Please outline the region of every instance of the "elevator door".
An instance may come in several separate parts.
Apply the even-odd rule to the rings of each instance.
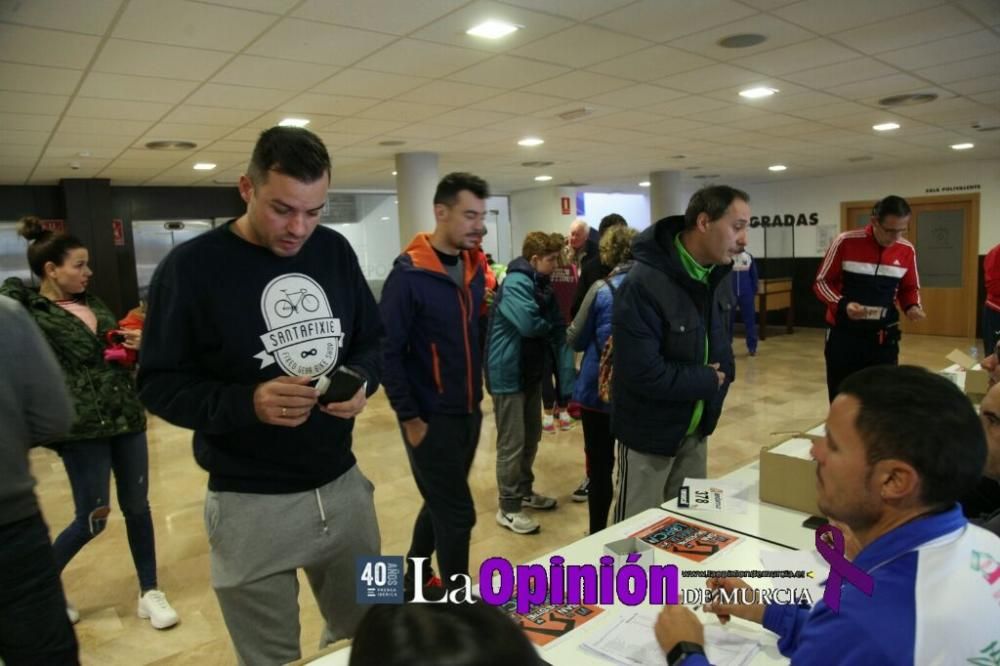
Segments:
[[[0,283],[11,277],[18,277],[27,284],[33,284],[33,277],[29,268],[26,254],[28,245],[27,241],[17,234],[17,222],[0,222]]]
[[[213,228],[213,221],[209,219],[197,220],[154,220],[132,221],[135,250],[136,268],[140,298],[145,299],[151,279],[157,265],[175,246]]]

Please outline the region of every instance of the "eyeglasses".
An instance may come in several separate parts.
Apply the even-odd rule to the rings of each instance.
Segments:
[[[885,232],[892,235],[899,236],[905,235],[908,231],[908,227],[898,228],[894,228],[886,227],[881,220],[875,219],[875,223]]]

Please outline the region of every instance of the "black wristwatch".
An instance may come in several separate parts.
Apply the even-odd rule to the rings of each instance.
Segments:
[[[683,662],[689,656],[694,654],[705,655],[704,648],[701,644],[683,641],[677,643],[670,651],[667,655],[667,660],[668,666],[674,666]]]

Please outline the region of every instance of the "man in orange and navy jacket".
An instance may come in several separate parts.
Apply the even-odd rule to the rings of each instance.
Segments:
[[[911,321],[926,318],[920,302],[920,288],[914,246],[903,238],[908,228],[912,210],[904,198],[889,195],[874,206],[869,224],[865,228],[843,232],[831,244],[819,269],[813,288],[816,296],[827,305],[826,320],[829,326],[825,347],[828,393],[831,403],[837,394],[840,383],[849,375],[866,367],[883,364],[898,365],[900,331],[897,303]]]
[[[407,558],[408,566],[404,582],[408,600],[418,592],[428,599],[441,597],[444,590],[428,565],[417,566],[412,558],[430,558],[436,550],[444,586],[463,586],[460,574],[468,574],[469,544],[476,513],[467,478],[479,439],[481,420],[482,378],[482,354],[479,339],[479,315],[484,296],[484,274],[474,252],[483,233],[488,184],[481,179],[468,173],[450,173],[439,183],[434,197],[435,229],[433,233],[418,233],[396,261],[383,289],[380,310],[387,334],[383,341],[383,386],[399,421],[411,470],[424,502],[417,517]]]

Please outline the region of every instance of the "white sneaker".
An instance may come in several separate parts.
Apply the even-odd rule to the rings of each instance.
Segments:
[[[179,621],[179,616],[166,599],[165,594],[156,589],[148,591],[139,598],[137,614],[139,618],[150,620],[152,626],[157,629],[164,629],[176,625]]]
[[[80,618],[79,612],[71,604],[67,604],[66,611],[69,621],[74,625],[79,622]]]
[[[529,508],[541,510],[549,510],[554,509],[557,505],[557,501],[555,498],[549,497],[535,493],[534,494],[522,498],[522,506]]]
[[[567,411],[562,411],[559,416],[558,421],[559,428],[564,431],[572,429],[574,425],[574,420]]]
[[[498,524],[509,529],[514,532],[520,534],[531,534],[539,531],[540,527],[538,523],[522,512],[505,513],[502,509],[497,511],[496,520]]]
[[[555,434],[556,430],[554,416],[548,413],[544,413],[542,421],[542,429],[544,433],[551,434]]]

